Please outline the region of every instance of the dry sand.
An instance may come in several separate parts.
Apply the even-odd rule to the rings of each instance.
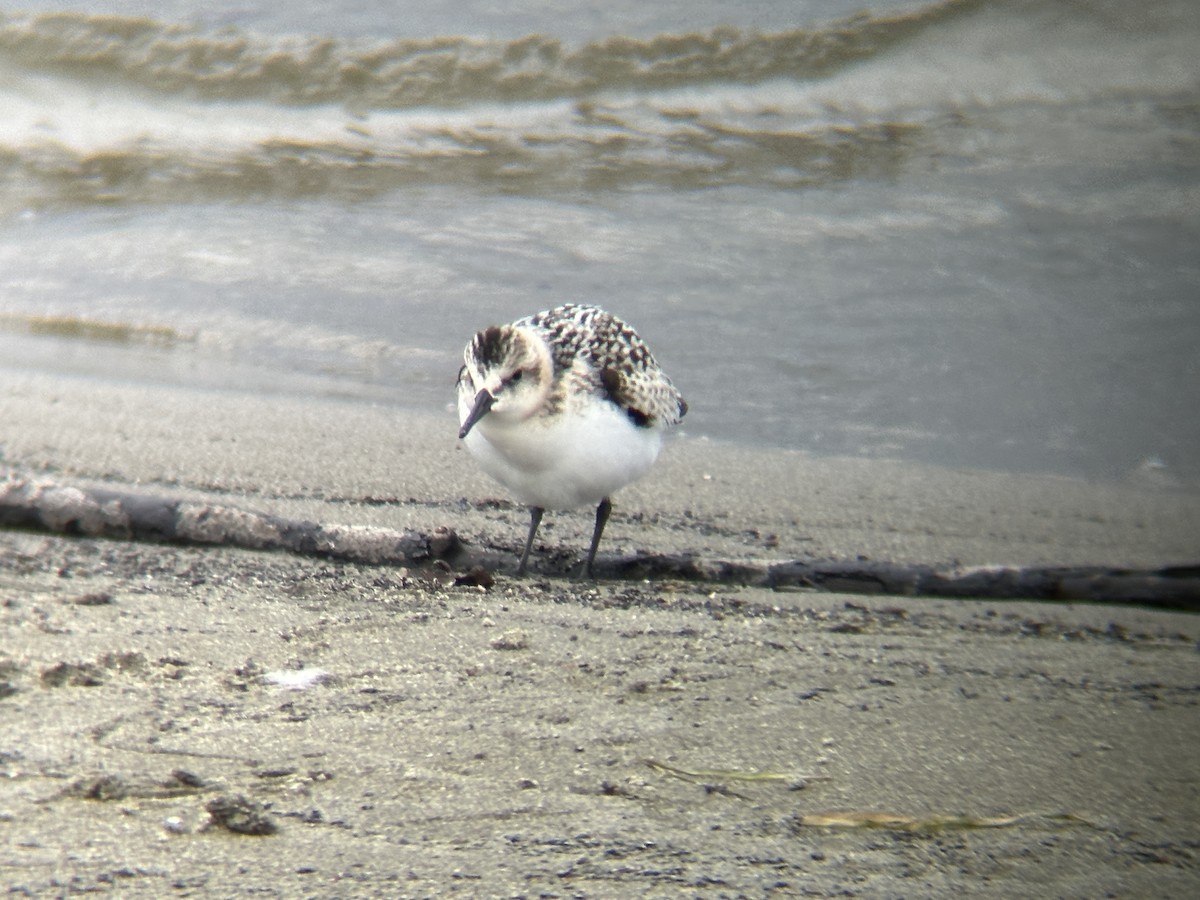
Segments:
[[[121,896],[687,896],[1193,896],[1200,887],[1200,667],[1195,616],[1133,608],[847,596],[674,582],[577,585],[544,575],[455,588],[447,575],[220,548],[185,548],[0,531],[0,887],[37,897],[106,890]],[[716,446],[683,434],[644,483],[622,492],[602,553],[683,552],[746,560],[863,556],[904,562],[1155,566],[1197,562],[1200,498],[1155,484],[1093,485],[1061,478],[952,472],[882,461],[834,460]],[[0,387],[0,462],[70,483],[209,500],[322,522],[423,529],[450,525],[475,546],[511,552],[523,537],[525,514],[502,496],[453,445],[453,422],[353,404],[127,387],[43,376],[8,376]],[[538,557],[546,566],[581,550],[591,524],[587,512],[547,516]]]

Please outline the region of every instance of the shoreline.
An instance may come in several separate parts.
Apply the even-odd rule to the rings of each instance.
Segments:
[[[797,451],[744,448],[697,439],[669,437],[659,462],[644,479],[617,493],[601,556],[688,554],[722,560],[780,563],[798,559],[873,561],[964,568],[988,566],[1092,566],[1149,570],[1195,564],[1200,522],[1200,492],[1124,483],[1097,484],[1065,477],[948,469],[884,460],[813,457]],[[454,438],[453,420],[355,403],[99,382],[93,379],[32,375],[10,378],[0,390],[0,463],[23,474],[89,487],[239,507],[269,515],[321,523],[427,532],[446,526],[480,549],[519,547],[528,523],[523,509],[481,472]],[[538,547],[550,559],[581,552],[592,527],[590,510],[548,513]]]

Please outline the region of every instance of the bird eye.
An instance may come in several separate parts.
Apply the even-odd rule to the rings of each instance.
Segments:
[[[523,370],[518,370],[511,375],[509,379],[509,383],[515,383],[520,381],[523,374]]]

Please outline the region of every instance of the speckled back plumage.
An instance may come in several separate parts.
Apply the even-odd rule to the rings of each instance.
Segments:
[[[541,332],[551,349],[557,384],[549,399],[547,413],[555,413],[565,402],[569,392],[601,395],[625,410],[635,424],[646,427],[675,425],[686,415],[687,405],[680,393],[659,367],[648,347],[632,327],[617,317],[597,307],[568,304],[520,319],[512,326]]]

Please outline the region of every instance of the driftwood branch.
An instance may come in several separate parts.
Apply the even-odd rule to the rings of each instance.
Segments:
[[[428,533],[361,526],[326,525],[200,502],[65,485],[10,473],[0,482],[0,525],[98,538],[276,550],[370,564],[418,567],[439,563],[465,570],[474,566],[499,567],[501,558],[464,546],[450,528],[440,528]],[[782,591],[804,589],[862,594],[1123,603],[1200,611],[1200,565],[1145,570],[1099,567],[1003,567],[953,568],[869,561],[794,560],[782,562],[724,561],[685,555],[642,555],[597,561],[596,572],[602,579],[679,579],[723,584],[759,586]]]
[[[325,525],[211,504],[154,496],[60,485],[54,482],[11,475],[0,482],[0,525],[97,538],[197,545],[218,545],[258,550],[282,550],[300,554],[331,557],[368,563],[413,566],[431,563],[448,542],[436,535],[362,526]]]

